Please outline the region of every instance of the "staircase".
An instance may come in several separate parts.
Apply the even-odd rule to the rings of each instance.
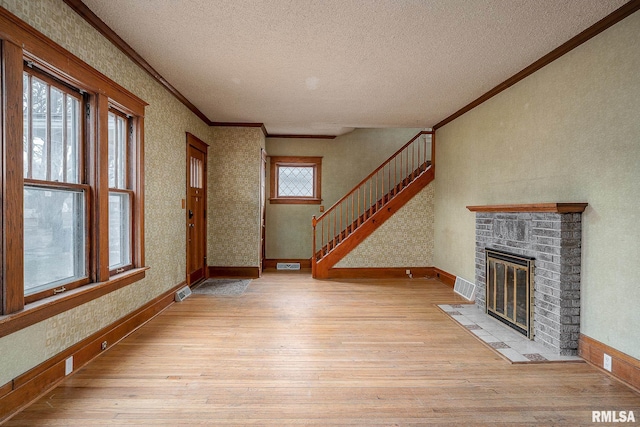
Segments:
[[[314,278],[328,278],[330,269],[434,179],[435,134],[431,131],[421,131],[330,208],[321,215],[312,219],[313,237],[312,274]]]

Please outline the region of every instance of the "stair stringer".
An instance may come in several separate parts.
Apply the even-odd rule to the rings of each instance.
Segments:
[[[330,253],[317,262],[314,271],[314,278],[321,279],[327,279],[329,276],[329,270],[369,236],[425,187],[435,179],[435,171],[433,166],[432,166],[412,181],[394,196],[387,204],[372,215],[333,249]]]

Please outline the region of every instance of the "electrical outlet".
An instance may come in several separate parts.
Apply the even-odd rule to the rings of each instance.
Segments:
[[[406,274],[408,275],[412,274],[411,273],[410,269],[406,269]]]
[[[603,368],[608,371],[611,372],[612,370],[612,360],[611,356],[605,353],[604,355],[603,362]]]
[[[107,341],[103,341],[101,344],[101,350],[106,350],[108,345]]]
[[[65,376],[71,374],[73,371],[73,356],[71,356],[65,360]]]

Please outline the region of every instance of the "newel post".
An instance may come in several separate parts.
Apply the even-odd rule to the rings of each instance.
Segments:
[[[312,252],[311,261],[312,273],[312,277],[314,277],[315,279],[316,273],[316,231],[317,219],[315,215],[313,215],[312,218]]]

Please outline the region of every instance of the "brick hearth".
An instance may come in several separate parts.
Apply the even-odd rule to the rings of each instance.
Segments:
[[[485,310],[486,267],[485,248],[489,248],[535,258],[534,279],[534,340],[541,343],[559,355],[577,355],[580,326],[580,282],[581,260],[581,213],[587,204],[572,204],[567,206],[579,206],[573,209],[561,209],[567,205],[553,204],[544,205],[467,207],[476,213],[476,303],[480,309]],[[548,212],[550,205],[560,207],[554,212]],[[540,206],[545,206],[544,213],[536,210],[541,210]]]

